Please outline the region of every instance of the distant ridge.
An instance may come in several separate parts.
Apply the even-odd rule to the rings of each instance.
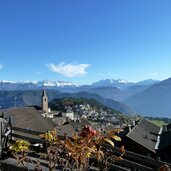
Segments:
[[[151,116],[158,117],[162,116],[163,117],[171,117],[171,78],[165,80],[155,84],[140,92],[132,95],[132,96],[127,98],[124,102],[129,106],[133,108],[137,112],[146,116]]]
[[[95,87],[104,86],[109,86],[107,87],[113,86],[123,90],[123,89],[136,85],[142,85],[140,86],[148,85],[152,85],[159,82],[159,80],[150,79],[144,80],[137,82],[130,82],[124,79],[103,79],[105,80],[101,80],[92,84],[92,86],[97,86]]]

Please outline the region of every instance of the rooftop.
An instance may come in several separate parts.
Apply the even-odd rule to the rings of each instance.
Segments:
[[[143,146],[151,151],[155,153],[156,152],[155,150],[155,146],[157,142],[158,132],[159,134],[160,129],[161,128],[157,126],[151,122],[146,119],[142,118],[138,123],[126,136],[131,139]]]

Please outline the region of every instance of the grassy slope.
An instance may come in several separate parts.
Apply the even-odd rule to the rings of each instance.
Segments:
[[[160,127],[161,127],[165,124],[167,124],[163,121],[159,120],[150,120],[151,122]]]

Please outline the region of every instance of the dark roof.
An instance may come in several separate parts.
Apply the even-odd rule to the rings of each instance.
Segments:
[[[51,120],[47,119],[42,116],[41,115],[34,107],[22,107],[24,108],[20,108],[8,109],[7,112],[8,113],[14,116],[14,126],[21,128],[28,129],[41,132],[45,132],[49,130],[53,130],[53,129],[55,125]]]
[[[167,130],[171,131],[171,124],[170,122],[167,126]]]
[[[71,124],[76,131],[80,131],[84,126],[91,126],[89,125],[93,126],[92,125],[86,118],[80,118],[80,122],[71,122]]]
[[[81,123],[83,126],[87,125],[91,125],[91,121],[90,123],[86,118],[80,118]]]
[[[66,124],[57,126],[58,134],[58,135],[63,136],[66,134],[67,137],[73,137],[71,136],[75,133],[73,132],[76,132],[75,128],[73,127],[74,126],[69,123]]]
[[[53,122],[54,122],[56,126],[62,125],[67,121],[66,117],[61,117],[63,116],[59,117],[55,117],[53,120]]]
[[[40,97],[47,96],[47,94],[45,89],[44,87],[42,94],[42,96]]]
[[[35,109],[40,111],[41,109],[42,111],[42,107],[37,105],[31,105],[27,107],[34,107]]]
[[[126,136],[139,144],[146,148],[155,153],[156,151],[155,152],[155,147],[157,142],[158,134],[160,130],[160,127],[157,126],[151,122],[143,118],[139,121],[139,122]]]
[[[72,137],[73,133],[75,132],[79,133],[77,132],[80,132],[85,125],[90,125],[92,124],[85,119],[84,118],[80,118],[81,122],[77,122],[71,121],[67,123],[67,122],[63,125],[61,125],[57,126],[57,128],[59,131],[59,135],[63,135],[62,136],[66,134],[68,137]]]
[[[72,109],[68,108],[66,111],[66,113],[73,113]]]
[[[161,150],[166,148],[171,147],[171,123],[167,125],[163,125],[162,132],[160,138],[160,142],[158,148],[158,150]]]
[[[119,128],[120,128],[120,125],[117,125],[111,124],[106,126],[105,125],[105,130],[106,132],[109,131]]]
[[[160,142],[158,148],[158,150],[161,150],[166,148],[170,146],[171,146],[171,131],[166,131],[168,132],[163,132],[160,137]]]

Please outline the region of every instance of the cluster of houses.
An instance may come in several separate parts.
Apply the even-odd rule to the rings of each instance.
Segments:
[[[134,122],[130,125],[121,123],[119,119],[111,115],[107,115],[104,110],[99,113],[93,109],[91,112],[91,107],[88,105],[83,105],[75,106],[74,111],[81,112],[82,113],[81,117],[78,115],[74,115],[74,112],[70,108],[64,113],[56,114],[51,112],[48,106],[48,98],[45,90],[43,90],[42,97],[42,108],[43,109],[39,110],[34,107],[12,108],[14,109],[1,110],[0,114],[1,118],[7,119],[10,115],[12,127],[13,126],[24,129],[42,132],[46,132],[55,128],[59,130],[59,135],[66,135],[70,138],[74,132],[80,131],[84,125],[90,125],[96,129],[104,131],[110,130],[116,128],[122,128],[124,131],[119,134],[122,140],[121,142],[115,142],[116,146],[120,146],[124,145],[127,150],[146,156],[156,159],[160,157],[162,161],[171,162],[171,124],[165,125],[162,129],[146,119],[142,118]],[[91,117],[93,116],[92,120],[96,118],[99,122],[92,124],[87,118]],[[2,139],[2,131],[1,132],[1,141]]]
[[[48,106],[48,99],[47,94],[45,90],[43,90],[42,97],[41,96],[42,106],[42,110],[39,112],[42,112],[42,114],[40,114],[46,118],[51,118],[54,123],[55,121],[56,126],[60,126],[64,124],[66,121],[75,122],[81,122],[87,120],[87,122],[88,124],[93,123],[95,123],[96,130],[98,128],[99,130],[103,129],[104,131],[104,128],[109,126],[114,128],[117,127],[121,127],[124,123],[120,116],[114,113],[110,113],[106,111],[107,110],[102,108],[100,109],[94,108],[88,104],[81,104],[72,106],[64,106],[65,110],[66,111],[60,112],[51,112],[51,110]]]
[[[74,120],[74,118],[84,118],[92,122],[105,123],[112,123],[119,124],[121,123],[121,119],[118,114],[110,113],[106,112],[106,110],[101,108],[102,109],[96,109],[92,108],[89,104],[81,104],[79,105],[75,105],[72,107],[68,106],[64,107],[66,108],[66,112],[64,112],[63,111],[62,116],[66,116],[70,118],[72,120]]]

